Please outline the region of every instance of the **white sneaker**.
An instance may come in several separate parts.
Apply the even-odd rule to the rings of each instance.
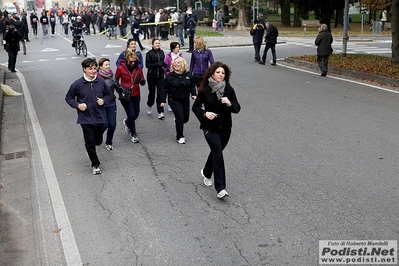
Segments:
[[[161,120],[165,118],[164,113],[162,112],[158,114],[158,119],[162,119]]]
[[[139,139],[137,135],[133,135],[131,138],[131,141],[134,143],[138,143],[139,141]]]
[[[223,199],[224,197],[229,196],[229,193],[224,189],[220,191],[217,195],[217,196],[219,199]]]
[[[130,134],[130,130],[128,126],[126,124],[126,119],[123,119],[123,123],[125,131],[127,134]]]
[[[176,141],[180,144],[185,144],[186,142],[185,138],[183,137],[178,140]]]
[[[92,170],[93,175],[96,175],[101,174],[101,170],[99,166],[95,167],[93,165]]]
[[[109,151],[112,150],[113,150],[113,146],[111,145],[105,145],[105,149]]]
[[[147,107],[147,113],[150,114],[152,113],[152,107],[148,106]]]
[[[204,181],[205,186],[210,187],[211,187],[213,183],[211,179],[206,177],[205,176],[203,172],[203,169],[201,169],[201,174],[203,178],[203,183]]]

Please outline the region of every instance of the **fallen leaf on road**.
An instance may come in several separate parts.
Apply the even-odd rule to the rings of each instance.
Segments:
[[[4,206],[0,201],[0,208]]]
[[[52,232],[56,233],[59,233],[61,230],[61,228],[57,229]]]
[[[66,176],[71,176],[71,173],[67,173]]]

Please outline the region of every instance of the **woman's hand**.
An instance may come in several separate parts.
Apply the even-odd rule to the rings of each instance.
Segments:
[[[196,100],[197,96],[192,96],[190,97],[194,100]]]
[[[101,98],[97,98],[97,103],[100,107],[101,106],[104,104],[104,100]]]
[[[210,120],[212,120],[216,118],[217,116],[217,114],[213,112],[205,112],[205,117],[206,117]]]
[[[221,100],[222,104],[225,104],[229,107],[232,105],[230,101],[227,97],[222,97]]]
[[[160,103],[160,107],[165,107],[166,105],[166,103]]]

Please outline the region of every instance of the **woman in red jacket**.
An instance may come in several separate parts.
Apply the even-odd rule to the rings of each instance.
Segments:
[[[131,141],[138,144],[139,140],[136,130],[135,121],[138,118],[140,109],[140,85],[143,86],[145,85],[145,81],[143,73],[142,68],[138,63],[138,59],[137,55],[133,50],[127,49],[124,55],[124,59],[121,59],[115,75],[116,81],[120,86],[117,90],[119,94],[123,88],[131,88],[130,98],[126,100],[120,98],[121,103],[126,113],[127,118],[122,121],[125,126],[125,131],[131,135]]]

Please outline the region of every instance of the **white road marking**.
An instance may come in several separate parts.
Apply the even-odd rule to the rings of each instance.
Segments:
[[[16,72],[16,73],[21,82],[28,112],[31,122],[43,166],[43,168],[55,216],[58,227],[62,229],[59,233],[67,265],[75,266],[76,265],[83,265],[75,239],[73,232],[62,196],[52,163],[52,161],[47,146],[44,135],[40,126],[33,104],[29,89],[23,76],[20,71]]]

